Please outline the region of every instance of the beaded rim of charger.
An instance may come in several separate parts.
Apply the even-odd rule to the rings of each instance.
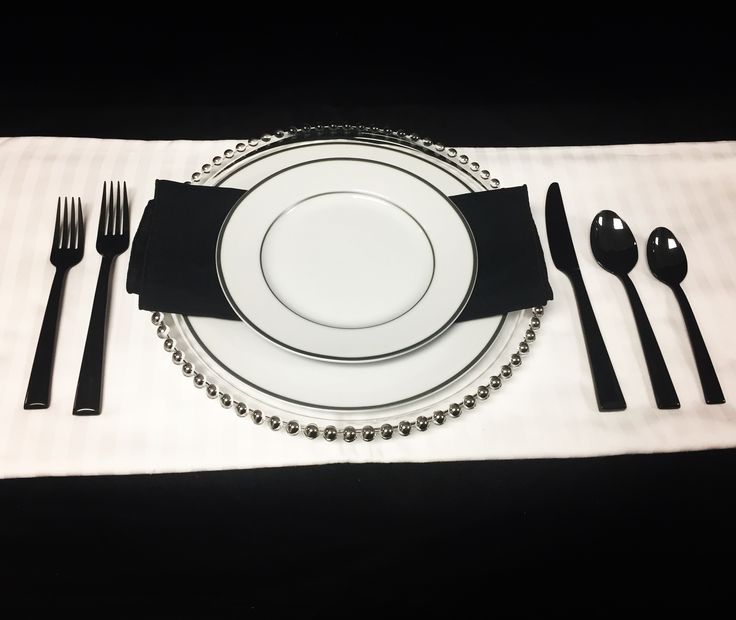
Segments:
[[[478,400],[485,401],[492,392],[501,389],[504,380],[512,378],[514,368],[521,367],[522,357],[530,351],[530,346],[537,338],[537,332],[540,328],[544,307],[540,306],[532,308],[532,316],[524,335],[524,340],[519,343],[517,351],[511,355],[508,363],[502,365],[498,374],[490,377],[489,381],[478,386],[475,392],[464,396],[461,402],[455,402],[442,409],[435,410],[430,416],[420,415],[413,420],[405,419],[395,424],[387,422],[377,428],[372,425],[366,425],[359,429],[349,425],[339,428],[333,425],[320,426],[313,422],[303,424],[294,418],[285,422],[280,416],[268,414],[259,409],[250,409],[243,400],[235,400],[229,393],[220,391],[216,384],[207,380],[202,372],[197,372],[191,361],[187,361],[182,351],[176,348],[176,342],[169,334],[169,328],[164,321],[162,313],[157,311],[152,313],[151,321],[157,328],[157,336],[164,340],[163,347],[166,352],[171,353],[173,363],[181,366],[183,375],[188,378],[192,378],[194,386],[204,390],[209,399],[218,399],[222,407],[226,409],[234,408],[237,416],[242,418],[249,417],[257,425],[267,424],[274,431],[284,430],[289,435],[299,435],[301,431],[309,440],[322,436],[328,443],[340,438],[349,443],[360,437],[363,441],[370,442],[377,436],[387,440],[395,436],[408,436],[415,427],[419,431],[425,431],[433,425],[440,426],[444,425],[448,418],[458,419],[465,410],[470,411],[475,409]]]
[[[365,425],[358,429],[351,425],[339,428],[334,425],[320,426],[313,422],[303,424],[295,419],[284,421],[277,415],[270,415],[259,409],[249,408],[243,399],[235,400],[229,393],[221,391],[214,382],[208,381],[204,374],[196,370],[192,362],[187,360],[170,335],[162,312],[156,311],[151,314],[151,321],[156,327],[157,336],[164,340],[163,349],[171,355],[173,363],[181,366],[183,376],[192,379],[195,387],[204,390],[208,398],[219,401],[224,410],[234,408],[237,416],[243,418],[249,417],[256,426],[265,424],[273,431],[283,431],[292,436],[303,435],[311,440],[321,436],[330,443],[340,438],[349,444],[359,438],[369,443],[377,436],[385,440],[398,436],[409,436],[414,428],[423,433],[433,426],[443,426],[448,418],[458,419],[464,411],[474,410],[478,401],[487,400],[492,391],[497,391],[513,374],[513,369],[521,366],[523,356],[529,352],[530,346],[536,339],[545,307],[533,307],[530,321],[516,352],[511,355],[508,363],[502,365],[498,374],[491,376],[487,382],[478,386],[475,392],[464,396],[461,402],[454,402],[442,409],[435,410],[431,415],[419,415],[412,419],[404,419],[395,424],[387,422],[379,426]],[[325,134],[350,136],[364,132],[377,134],[432,154],[462,169],[493,189],[500,187],[499,179],[491,178],[488,170],[481,170],[478,162],[470,162],[466,155],[458,155],[457,150],[404,131],[370,126],[333,124],[307,126],[266,134],[260,138],[238,143],[235,148],[225,150],[222,156],[215,156],[211,162],[203,165],[186,183],[201,183],[213,176],[238,153],[242,154],[248,150],[256,151],[279,142],[309,134],[320,136]]]

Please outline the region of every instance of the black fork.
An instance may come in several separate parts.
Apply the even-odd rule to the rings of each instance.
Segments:
[[[69,269],[81,261],[84,251],[84,224],[81,206],[81,199],[71,199],[71,219],[69,216],[68,199],[64,197],[63,222],[61,218],[61,196],[57,203],[56,219],[50,260],[56,270],[40,332],[24,403],[24,409],[44,409],[50,406],[50,391],[62,297],[65,279]]]
[[[129,214],[127,192],[127,186],[123,182],[123,192],[121,201],[121,185],[117,182],[117,195],[114,197],[112,181],[107,198],[107,184],[103,185],[103,193],[96,247],[102,258],[89,326],[78,381],[73,411],[74,415],[99,415],[101,411],[101,398],[105,341],[110,273],[115,258],[127,250],[129,243]]]

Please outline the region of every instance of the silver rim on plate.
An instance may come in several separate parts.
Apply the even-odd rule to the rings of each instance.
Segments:
[[[238,417],[248,417],[257,425],[265,425],[275,431],[282,431],[291,436],[302,435],[310,439],[321,437],[330,442],[339,439],[349,443],[359,439],[369,442],[376,438],[388,439],[398,436],[408,436],[414,431],[422,432],[445,424],[448,419],[457,419],[465,411],[475,410],[478,401],[484,401],[505,382],[522,363],[522,357],[530,351],[530,344],[536,340],[544,310],[543,306],[530,309],[529,323],[524,328],[522,339],[497,372],[463,395],[470,388],[466,387],[447,406],[412,416],[404,412],[391,419],[364,425],[319,423],[320,421],[306,421],[277,410],[269,411],[261,403],[251,407],[245,403],[259,399],[217,385],[227,383],[209,372],[207,365],[192,348],[177,342],[176,316],[157,311],[152,313],[151,321],[156,327],[156,335],[163,340],[163,350],[170,354],[174,364],[181,366],[182,374],[191,379],[195,387],[203,390],[210,399],[217,400],[224,409],[234,409]],[[359,125],[315,125],[281,131],[236,144],[235,148],[226,150],[193,174],[187,183],[205,184],[235,162],[279,144],[295,142],[311,138],[368,138],[373,137],[424,152],[472,176],[486,189],[499,188],[499,181],[466,156],[458,154],[456,150],[406,132]]]

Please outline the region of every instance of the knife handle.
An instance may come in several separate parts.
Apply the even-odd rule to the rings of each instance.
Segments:
[[[626,410],[626,403],[623,395],[598,324],[580,271],[576,271],[567,274],[571,282],[576,300],[594,386],[599,412]]]

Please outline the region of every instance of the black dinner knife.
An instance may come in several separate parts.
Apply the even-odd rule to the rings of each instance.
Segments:
[[[602,336],[582,277],[571,236],[558,183],[552,183],[547,191],[545,214],[547,234],[550,251],[555,267],[569,278],[574,291],[589,361],[599,411],[618,411],[626,409],[626,403]]]

